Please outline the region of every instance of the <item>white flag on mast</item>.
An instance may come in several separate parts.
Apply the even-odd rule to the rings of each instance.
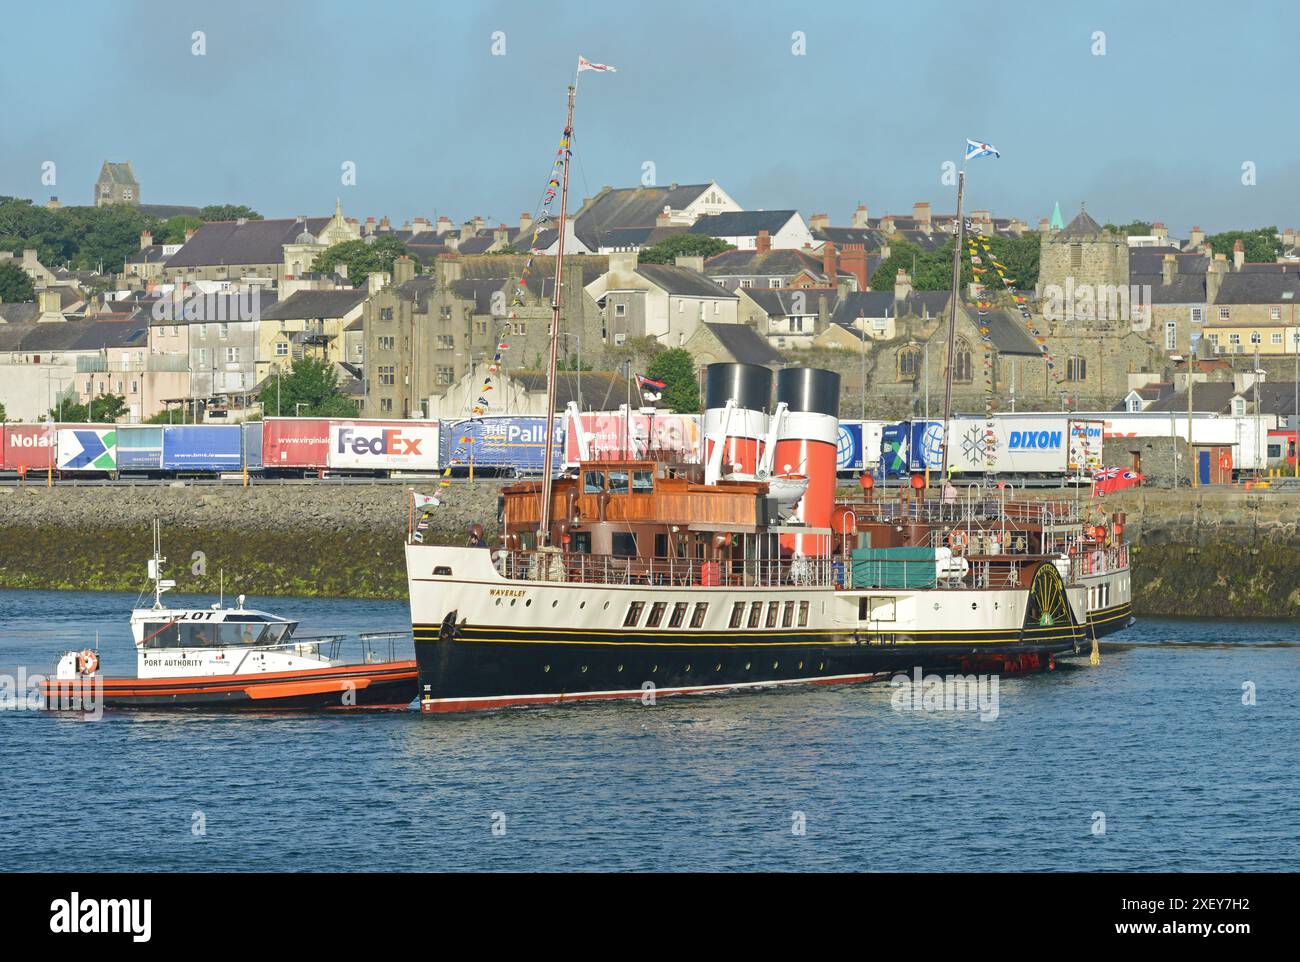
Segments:
[[[589,61],[584,57],[580,55],[578,63],[578,71],[590,70],[608,72],[617,72],[617,68],[606,64],[596,63]]]

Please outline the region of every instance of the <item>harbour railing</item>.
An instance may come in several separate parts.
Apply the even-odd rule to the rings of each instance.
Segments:
[[[1082,523],[1084,508],[1073,500],[1004,500],[994,497],[958,497],[955,501],[939,498],[923,498],[899,500],[886,498],[837,502],[840,506],[851,509],[859,520],[892,522],[903,521],[961,524],[985,524],[1001,522],[1032,523],[1046,526]]]
[[[1077,581],[1082,578],[1129,568],[1129,543],[1123,543],[1108,545],[1094,545],[1080,544],[1070,553],[1071,571],[1070,581]]]
[[[829,587],[834,583],[835,568],[830,558],[807,558],[711,561],[677,558],[647,559],[577,553],[501,549],[493,551],[493,562],[498,574],[512,580],[617,585],[732,587],[760,588]]]

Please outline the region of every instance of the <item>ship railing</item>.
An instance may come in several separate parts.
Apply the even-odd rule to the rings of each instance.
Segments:
[[[549,552],[518,550],[497,550],[493,552],[493,564],[500,575],[511,580],[616,585],[732,587],[759,588],[829,587],[837,573],[830,558],[807,558],[708,561],[672,558],[645,559],[571,552]]]
[[[1003,521],[1047,526],[1078,523],[1082,516],[1080,506],[1072,501],[1004,500],[996,497],[981,496],[976,498],[959,498],[955,501],[938,498],[921,498],[860,500],[841,502],[843,506],[853,511],[859,520],[889,522],[908,521],[934,523],[967,524],[985,524]]]
[[[1114,545],[1097,545],[1077,544],[1070,554],[1071,564],[1071,580],[1076,582],[1082,578],[1127,569],[1129,565],[1129,544],[1126,542]]]

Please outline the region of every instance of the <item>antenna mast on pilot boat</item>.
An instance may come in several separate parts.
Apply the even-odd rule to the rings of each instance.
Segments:
[[[543,440],[544,458],[540,520],[537,535],[539,548],[549,543],[553,465],[553,446],[556,392],[556,381],[562,298],[562,275],[567,223],[567,200],[569,188],[572,147],[573,119],[578,77],[585,70],[614,72],[616,68],[588,61],[580,54],[574,80],[567,89],[567,115],[560,148],[562,174],[550,336],[547,375],[546,427]],[[578,378],[583,375],[579,369]]]

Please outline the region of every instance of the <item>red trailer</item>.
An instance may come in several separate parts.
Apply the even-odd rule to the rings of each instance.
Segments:
[[[5,471],[13,471],[22,474],[31,474],[48,471],[52,462],[54,451],[53,433],[49,424],[8,424],[3,426],[3,455],[0,463]]]
[[[270,472],[281,470],[320,470],[327,467],[330,439],[330,420],[322,418],[273,417],[263,421],[262,442],[263,470]]]

